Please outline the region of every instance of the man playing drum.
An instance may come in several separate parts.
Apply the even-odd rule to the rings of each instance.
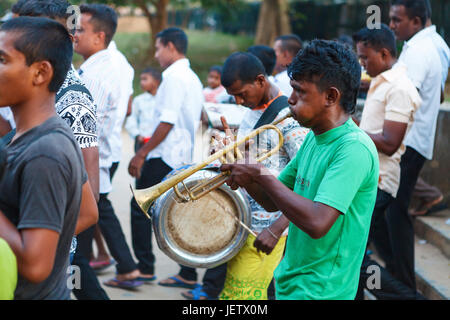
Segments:
[[[358,287],[359,271],[366,246],[372,213],[377,192],[378,172],[378,160],[376,148],[371,140],[353,121],[350,116],[354,110],[360,79],[360,67],[354,53],[337,42],[314,40],[308,47],[299,52],[288,69],[293,91],[289,101],[294,118],[301,124],[311,129],[295,158],[286,167],[277,178],[260,164],[223,164],[221,171],[232,171],[227,183],[233,188],[245,187],[249,194],[269,212],[280,210],[291,223],[284,259],[274,272],[277,299],[354,299]],[[254,245],[264,251],[268,249],[258,240]],[[280,229],[270,226],[274,233]]]

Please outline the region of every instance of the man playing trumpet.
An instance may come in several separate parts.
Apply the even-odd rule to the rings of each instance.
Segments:
[[[268,212],[249,196],[252,214],[251,230],[258,235],[258,241],[264,244],[265,253],[261,252],[254,247],[255,237],[250,234],[246,243],[237,255],[227,263],[227,273],[224,287],[219,299],[246,300],[267,299],[267,289],[273,277],[273,271],[280,262],[284,248],[287,234],[288,220],[284,218],[280,211]],[[287,97],[282,95],[280,89],[268,81],[263,64],[256,56],[246,53],[237,52],[228,57],[224,64],[222,76],[222,83],[229,94],[234,96],[237,103],[249,108],[239,128],[237,139],[241,139],[257,128],[285,116],[289,111]],[[278,153],[262,162],[263,166],[276,176],[296,154],[308,132],[307,128],[302,128],[295,120],[290,117],[277,124],[283,135],[284,143]],[[279,143],[279,135],[273,130],[267,130],[259,134],[254,144],[250,148],[250,152],[254,149],[263,153],[271,149]],[[277,226],[272,231],[272,226]]]
[[[360,67],[354,54],[337,42],[314,40],[308,47],[299,52],[288,68],[293,92],[289,99],[290,109],[298,123],[311,129],[299,151],[277,178],[262,164],[223,164],[221,171],[232,171],[227,183],[233,188],[244,187],[251,196],[269,212],[281,211],[284,218],[291,222],[285,255],[274,273],[277,299],[354,299],[358,286],[359,272],[366,244],[377,191],[378,173],[378,160],[376,148],[371,140],[351,119],[350,114],[354,111],[360,78]],[[265,252],[270,250],[258,236],[255,247]],[[269,229],[276,235],[282,230],[277,226],[278,219]],[[236,93],[233,86],[226,90],[231,94]]]

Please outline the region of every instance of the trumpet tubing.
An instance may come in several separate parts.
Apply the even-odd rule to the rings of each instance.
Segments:
[[[154,201],[163,194],[172,188],[174,188],[175,193],[181,201],[190,201],[198,199],[204,195],[221,186],[226,180],[230,172],[223,172],[216,177],[196,186],[191,190],[184,186],[188,196],[182,194],[178,189],[177,185],[183,182],[187,178],[216,160],[225,158],[228,153],[235,151],[241,145],[245,145],[246,142],[260,134],[261,132],[272,129],[278,133],[279,137],[279,141],[278,145],[262,156],[256,159],[258,163],[268,158],[277,152],[283,144],[283,135],[276,125],[288,118],[292,116],[291,111],[283,117],[273,123],[261,126],[240,140],[227,146],[223,149],[218,151],[210,156],[202,162],[186,169],[175,175],[156,185],[146,189],[135,190],[130,186],[134,197],[139,206],[146,216],[150,218],[147,212]],[[201,191],[198,195],[193,194],[196,191]]]

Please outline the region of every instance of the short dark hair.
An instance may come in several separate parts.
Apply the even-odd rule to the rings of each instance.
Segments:
[[[29,1],[27,0],[20,0],[18,1],[14,4],[13,4],[11,8],[11,12],[15,14],[19,14],[19,12],[23,5],[27,3]]]
[[[280,40],[281,42],[281,47],[282,51],[287,51],[293,56],[295,56],[302,48],[302,41],[300,37],[294,34],[289,34],[285,35],[282,35],[277,37],[275,40],[276,41]]]
[[[297,81],[306,81],[315,83],[319,90],[323,91],[331,87],[336,87],[341,93],[340,105],[348,115],[355,111],[356,101],[360,84],[361,72],[361,68],[355,53],[346,46],[336,41],[318,40],[313,40],[308,46],[300,51],[289,65],[287,71],[290,78]]]
[[[142,70],[141,74],[148,74],[152,76],[153,78],[159,82],[163,81],[162,80],[162,76],[161,72],[154,68],[150,67],[146,67],[146,68]]]
[[[392,0],[391,5],[394,6],[399,6],[403,5],[405,7],[407,16],[411,19],[415,17],[419,17],[423,27],[424,26],[425,26],[428,16],[428,14],[432,12],[431,11],[429,12],[430,5],[426,3],[429,0]]]
[[[389,50],[390,54],[395,58],[397,54],[397,50],[395,36],[392,30],[385,24],[381,24],[380,29],[373,29],[363,28],[353,35],[353,39],[356,43],[361,42],[377,51],[379,51],[384,48]]]
[[[71,14],[67,12],[67,8],[71,5],[65,0],[29,0],[23,5],[18,12],[19,16],[23,16],[46,17],[52,19],[67,19]]]
[[[271,75],[273,71],[276,64],[276,54],[273,48],[270,47],[265,45],[255,45],[248,48],[247,51],[248,52],[256,56],[262,63],[265,69],[266,76],[267,75]]]
[[[158,37],[165,47],[169,42],[173,42],[172,43],[178,52],[185,55],[187,51],[188,44],[188,40],[187,36],[183,30],[179,28],[174,27],[170,27],[163,30],[156,35],[156,39]]]
[[[71,66],[73,51],[72,41],[67,30],[58,22],[47,18],[31,17],[20,17],[10,20],[1,25],[0,32],[13,32],[18,35],[14,42],[14,48],[25,56],[26,62],[28,66],[36,62],[47,61],[52,65],[53,71],[53,77],[48,87],[50,92],[57,92],[63,83]]]
[[[117,14],[114,9],[106,5],[102,4],[84,4],[80,6],[80,12],[83,14],[87,14],[91,15],[90,22],[93,24],[95,33],[101,31],[105,33],[105,46],[108,46],[114,36],[117,28],[118,20]]]
[[[212,72],[216,72],[220,75],[221,75],[223,70],[222,66],[218,65],[212,65],[214,66],[210,67],[208,73]]]
[[[224,64],[221,79],[222,84],[224,87],[228,87],[232,86],[235,81],[239,80],[245,83],[251,83],[256,79],[258,75],[265,75],[265,70],[263,65],[261,61],[255,56],[253,54],[241,52],[237,52],[230,55],[226,60]]]

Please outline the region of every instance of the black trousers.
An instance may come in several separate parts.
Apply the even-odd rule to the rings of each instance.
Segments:
[[[138,269],[144,274],[154,274],[154,269],[155,257],[152,250],[152,223],[142,212],[134,198],[131,201],[131,220],[132,242],[134,253],[138,261]],[[140,178],[136,180],[136,189],[142,189],[147,188],[157,184],[173,169],[160,158],[153,158],[146,161],[145,162],[142,169]]]
[[[98,224],[109,250],[111,254],[117,262],[116,267],[118,274],[123,274],[131,272],[137,269],[137,266],[133,258],[121,226],[110,201],[107,197],[109,194],[100,194],[100,198],[98,203],[99,217]]]
[[[409,203],[420,172],[426,160],[422,155],[412,148],[408,147],[402,157],[400,162],[401,170],[400,184],[397,196],[390,204],[386,211],[387,233],[385,236],[389,238],[389,248],[387,245],[381,250],[380,254],[382,254],[381,258],[385,261],[387,270],[397,279],[414,291],[416,291],[414,259],[414,231],[412,219],[408,212]]]

